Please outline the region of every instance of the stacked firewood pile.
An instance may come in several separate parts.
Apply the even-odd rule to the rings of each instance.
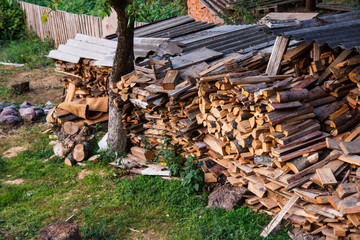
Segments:
[[[197,156],[207,182],[215,182],[226,177],[227,181],[236,186],[246,187],[251,194],[247,195],[246,204],[256,210],[262,210],[276,217],[264,231],[263,236],[269,234],[283,218],[293,223],[297,229],[306,231],[313,235],[325,235],[327,239],[358,239],[360,234],[357,228],[360,224],[359,192],[360,161],[358,144],[360,129],[357,125],[360,119],[358,111],[360,59],[357,52],[350,50],[336,51],[326,47],[321,48],[315,43],[303,43],[278,57],[279,69],[276,76],[264,74],[268,57],[260,54],[232,55],[195,71],[197,72],[172,70],[168,62],[152,60],[142,66],[136,66],[134,72],[124,76],[116,86],[109,86],[116,88],[122,101],[130,101],[133,105],[126,103],[126,112],[123,117],[124,126],[128,131],[133,144],[141,146],[141,140],[146,137],[156,146],[164,132],[172,137],[173,143],[181,145],[185,153]]]
[[[246,187],[252,194],[246,200],[246,204],[257,210],[261,209],[272,215],[277,215],[262,235],[265,236],[284,218],[292,222],[296,227],[315,235],[321,233],[329,239],[358,239],[360,235],[357,229],[359,225],[360,209],[358,204],[360,200],[359,175],[360,157],[352,154],[358,154],[360,126],[354,129],[360,119],[357,103],[359,90],[358,86],[359,72],[359,54],[350,50],[343,50],[336,54],[332,49],[324,49],[315,53],[319,46],[306,43],[286,52],[282,57],[280,75],[270,76],[259,75],[257,71],[248,71],[228,76],[212,75],[199,78],[199,100],[201,113],[197,116],[198,122],[208,129],[204,141],[208,146],[208,151],[202,154],[217,165],[204,163],[207,181],[214,181],[224,174],[230,183],[236,186]]]
[[[111,67],[99,66],[95,65],[95,60],[85,59],[81,59],[78,64],[73,63],[69,63],[58,60],[55,61],[55,70],[59,72],[69,75],[60,80],[64,83],[64,88],[72,91],[73,86],[69,85],[75,85],[75,98],[96,97],[102,97],[107,95],[107,82],[111,71]]]
[[[78,132],[84,124],[93,125],[98,123],[106,125],[108,118],[107,88],[109,75],[111,71],[111,67],[100,67],[95,65],[95,60],[85,59],[81,59],[77,64],[65,62],[58,60],[55,61],[56,71],[57,71],[67,75],[60,80],[64,83],[64,91],[63,102],[51,111],[47,118],[47,121],[53,123],[63,126],[67,122],[71,122],[73,129],[66,129],[67,133],[72,133],[75,124]]]
[[[129,132],[130,139],[134,145],[139,145],[145,136],[151,143],[155,145],[159,143],[163,134],[170,136],[174,144],[180,144],[186,155],[191,154],[201,156],[198,152],[200,148],[207,147],[200,142],[205,135],[207,130],[198,123],[197,117],[201,112],[199,103],[198,88],[194,76],[186,75],[186,70],[182,71],[171,69],[171,62],[167,60],[157,60],[150,58],[150,61],[141,66],[135,65],[135,71],[129,74],[123,76],[121,80],[114,86],[109,86],[119,93],[119,100],[131,102],[132,106],[125,102],[124,109],[123,122],[125,127]],[[251,68],[255,69],[260,67],[265,68],[269,54],[265,56],[249,54],[243,56],[237,53],[230,56],[203,67],[194,74],[198,76],[222,67],[221,74],[226,75],[230,72],[234,74],[245,71]]]

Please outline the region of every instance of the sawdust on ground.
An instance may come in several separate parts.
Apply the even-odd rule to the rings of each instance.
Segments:
[[[25,147],[13,147],[5,151],[2,155],[3,158],[8,158],[15,157],[22,152],[28,149]]]

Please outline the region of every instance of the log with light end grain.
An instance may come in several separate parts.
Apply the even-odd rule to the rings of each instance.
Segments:
[[[72,155],[73,159],[79,162],[80,162],[87,159],[90,154],[91,147],[89,142],[84,142],[76,145],[75,144],[74,150],[73,148]]]
[[[226,144],[220,140],[219,140],[208,134],[208,135],[205,136],[204,141],[211,149],[220,154],[223,156],[225,155],[225,153],[224,149]]]
[[[67,122],[65,122],[63,126],[64,132],[67,134],[72,135],[76,134],[79,130],[79,129],[78,125],[73,122],[69,121]]]
[[[298,90],[294,90],[277,92],[277,98],[276,98],[279,103],[284,103],[296,101],[301,101],[309,98],[309,91],[306,89],[302,89]]]
[[[359,123],[360,119],[360,114],[356,114],[353,118],[349,119],[348,121],[343,123],[343,124],[332,131],[331,130],[331,135],[336,136],[339,134],[344,132],[358,123]]]
[[[72,153],[70,153],[65,159],[64,161],[65,165],[72,166],[73,166],[77,165],[77,161],[72,157]]]

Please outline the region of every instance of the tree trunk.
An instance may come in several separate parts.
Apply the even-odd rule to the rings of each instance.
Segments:
[[[121,80],[121,76],[132,71],[133,67],[132,61],[134,57],[133,52],[133,46],[134,26],[133,22],[129,27],[128,22],[129,17],[125,10],[128,4],[128,1],[111,0],[111,5],[117,13],[118,23],[118,27],[117,31],[118,35],[118,42],[111,74],[109,84],[110,86]],[[124,102],[117,107],[115,106],[114,101],[117,96],[109,87],[109,111],[108,134],[108,138],[107,142],[112,150],[125,152],[127,150],[128,142],[127,133],[122,124],[123,106]]]

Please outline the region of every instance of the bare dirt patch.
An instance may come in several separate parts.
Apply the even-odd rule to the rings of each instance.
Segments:
[[[79,172],[78,175],[78,179],[83,179],[88,175],[92,174],[92,171],[90,170],[83,170]]]
[[[0,101],[5,101],[3,100],[21,102],[26,100],[33,104],[43,104],[49,101],[56,103],[61,102],[62,90],[62,84],[60,81],[60,75],[55,72],[53,67],[51,66],[44,68],[35,69],[23,68],[19,68],[8,66],[4,66],[0,65],[0,85],[4,85],[10,89],[12,85],[28,81],[30,84],[30,92],[19,95],[13,94],[10,96],[1,96]]]
[[[25,147],[13,147],[9,149],[3,153],[3,157],[5,158],[9,158],[17,156],[17,155],[26,150],[28,149]]]

